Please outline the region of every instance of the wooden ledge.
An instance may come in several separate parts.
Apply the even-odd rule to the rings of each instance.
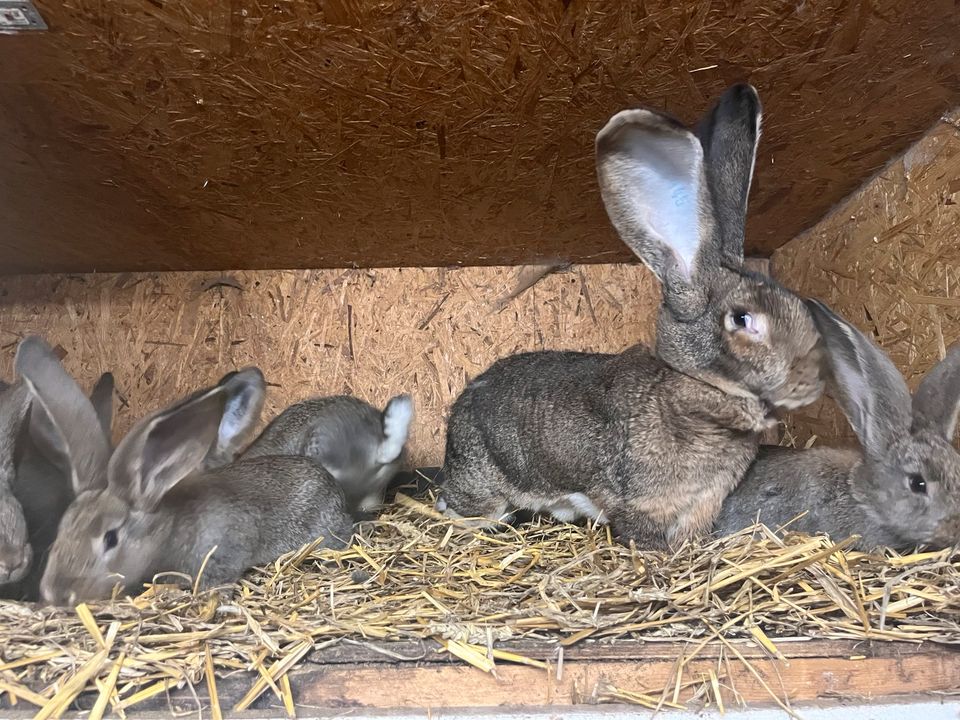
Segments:
[[[674,686],[678,659],[691,652],[695,644],[671,642],[583,643],[560,651],[559,645],[526,641],[497,647],[547,664],[546,668],[498,662],[495,676],[471,667],[430,642],[361,643],[349,641],[311,653],[289,675],[293,696],[306,715],[356,713],[426,709],[488,709],[587,706],[614,699],[611,692],[642,693],[659,699],[664,688]],[[784,659],[775,659],[755,644],[741,641],[733,646],[749,663],[742,662],[724,644],[708,644],[684,667],[682,700],[687,701],[696,687],[703,690],[698,701],[688,704],[691,711],[713,696],[710,691],[710,672],[715,674],[725,707],[777,707],[777,700],[799,704],[821,701],[884,702],[907,696],[940,696],[960,689],[960,650],[943,645],[856,641],[776,641]],[[132,714],[133,718],[173,709],[196,712],[198,699],[203,706],[202,717],[209,717],[209,698],[205,682],[192,688],[179,689],[137,705]],[[225,714],[249,690],[257,676],[248,672],[217,680],[219,699]],[[283,707],[268,689],[251,709],[263,716]],[[88,697],[72,709],[89,708],[94,700]],[[19,717],[19,709],[8,709],[4,717]]]
[[[556,647],[521,642],[508,651],[548,662],[549,669],[498,663],[495,677],[418,643],[343,648],[329,655],[317,653],[290,677],[297,702],[313,707],[422,708],[570,705],[597,703],[613,689],[658,696],[675,678],[678,659],[694,645],[671,643],[592,645],[565,649],[562,663]],[[776,705],[768,688],[793,703],[828,698],[875,700],[901,695],[955,692],[960,686],[960,652],[946,646],[834,641],[778,642],[784,660],[772,659],[765,651],[747,643],[736,646],[754,671],[720,644],[705,647],[684,671],[684,683],[707,679],[713,670],[723,687],[722,694],[728,706],[736,705],[737,695],[750,706]],[[373,660],[368,653],[380,654],[385,650],[417,661]]]

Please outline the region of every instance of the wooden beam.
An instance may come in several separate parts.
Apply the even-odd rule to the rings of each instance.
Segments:
[[[658,696],[673,685],[678,660],[693,647],[685,643],[588,643],[565,649],[561,667],[557,644],[524,642],[502,647],[548,664],[548,669],[498,662],[495,676],[469,666],[428,642],[387,643],[344,644],[312,653],[289,676],[296,703],[316,714],[318,708],[376,711],[385,709],[538,707],[587,705],[610,700],[612,689]],[[696,686],[703,687],[711,671],[717,674],[726,707],[734,707],[741,701],[752,707],[776,707],[776,698],[791,703],[841,699],[873,702],[911,695],[928,695],[955,691],[960,685],[960,653],[948,646],[844,641],[777,641],[784,660],[771,659],[763,649],[742,641],[735,646],[752,667],[738,661],[725,645],[709,644],[684,668],[682,700],[688,700]],[[180,689],[137,706],[136,713],[196,709],[197,701],[208,708],[204,683],[192,689]],[[217,681],[221,705],[231,708],[257,678],[255,674],[237,674]],[[263,710],[279,705],[269,689],[253,707]]]
[[[564,662],[562,678],[556,678],[556,665],[549,671],[523,666],[499,666],[496,677],[462,665],[440,666],[358,666],[327,667],[298,672],[291,679],[298,702],[309,706],[386,708],[443,707],[491,707],[503,705],[572,705],[598,702],[614,688],[659,696],[675,675],[676,661],[655,660],[642,662],[622,661]],[[909,656],[901,659],[798,658],[786,663],[759,659],[754,665],[762,680],[780,697],[795,703],[835,696],[870,699],[918,692],[942,692],[960,688],[960,654],[940,653]],[[725,668],[715,660],[696,660],[686,668],[686,680],[707,679],[711,670],[721,675],[727,703],[735,703],[733,689],[746,703],[769,705],[775,702],[769,691],[745,665],[733,661]]]

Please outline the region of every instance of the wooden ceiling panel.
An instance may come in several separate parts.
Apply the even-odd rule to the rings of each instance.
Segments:
[[[591,262],[624,260],[630,256],[609,227],[595,185],[592,148],[594,134],[614,111],[644,102],[693,120],[729,83],[746,79],[757,85],[766,108],[748,234],[752,253],[767,254],[810,225],[960,101],[960,17],[953,0],[905,3],[900,0],[647,2],[492,0],[484,4],[461,0],[47,0],[37,3],[51,31],[0,37],[0,249],[3,272],[434,265],[523,263],[545,258]]]

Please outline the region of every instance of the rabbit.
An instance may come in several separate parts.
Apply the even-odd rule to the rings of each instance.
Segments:
[[[414,411],[410,395],[401,395],[391,399],[382,412],[358,398],[344,395],[310,399],[294,404],[274,419],[264,431],[243,454],[244,459],[268,455],[304,455],[317,461],[335,478],[342,488],[352,513],[370,513],[382,505],[387,487],[402,465],[405,457],[405,445]]]
[[[4,586],[19,581],[27,575],[33,559],[33,550],[29,541],[27,524],[21,504],[14,494],[15,477],[16,473],[15,456],[16,443],[29,403],[29,393],[23,382],[10,386],[5,383],[0,384],[0,596],[8,596]]]
[[[727,90],[694,132],[661,113],[644,109],[621,111],[598,133],[596,144],[599,186],[609,216],[622,239],[659,278],[663,291],[653,351],[639,344],[618,354],[548,351],[522,353],[499,360],[469,384],[452,406],[448,427],[444,475],[437,507],[449,516],[470,518],[473,525],[490,526],[516,510],[547,512],[563,522],[585,517],[610,523],[619,539],[650,549],[665,549],[710,531],[723,499],[744,476],[755,455],[761,432],[775,423],[775,409],[799,407],[815,401],[822,391],[817,330],[802,300],[768,277],[743,268],[744,223],[761,117],[760,101],[754,88],[743,83]]]
[[[785,526],[809,534],[824,532],[838,540],[857,534],[856,548],[867,551],[883,546],[904,550],[920,545],[947,546],[960,542],[960,456],[952,444],[960,401],[960,343],[953,345],[942,360],[923,379],[913,397],[892,361],[869,338],[817,300],[808,303],[823,340],[837,399],[860,442],[860,450],[816,446],[805,450],[764,446],[743,481],[725,501],[714,530],[727,535],[760,521],[771,527]]]
[[[230,455],[256,419],[242,413],[261,407],[265,384],[260,370],[250,368],[227,375],[218,383],[143,419],[124,437],[106,463],[80,480],[76,499],[64,516],[41,582],[41,595],[47,603],[60,604],[108,598],[117,584],[133,592],[161,571],[197,575],[203,565],[200,587],[209,588],[234,581],[249,567],[270,561],[322,536],[324,547],[343,547],[353,534],[354,523],[339,485],[325,469],[310,458],[290,456],[261,456],[207,469],[210,454]],[[63,424],[53,397],[50,416],[66,437],[71,438],[75,424],[65,417]]]
[[[22,380],[8,392],[18,393],[27,402],[21,408],[15,448],[8,446],[1,450],[4,466],[9,467],[9,459],[14,457],[15,469],[9,487],[15,502],[19,504],[27,531],[27,565],[15,576],[6,575],[0,582],[0,597],[22,600],[36,600],[47,552],[54,539],[60,518],[73,498],[64,442],[41,405],[30,391],[34,381],[33,366],[22,362],[19,348],[15,365]],[[109,442],[114,382],[111,373],[104,373],[96,383],[88,400],[74,381],[62,386],[61,392],[70,395],[72,402],[91,404],[97,417],[99,430]],[[44,353],[48,362],[59,363],[52,350],[38,338],[25,338],[20,347],[38,346],[38,352]],[[0,528],[13,527],[4,520]]]

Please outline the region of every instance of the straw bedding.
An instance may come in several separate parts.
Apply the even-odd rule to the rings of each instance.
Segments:
[[[544,663],[497,650],[498,642],[527,638],[569,645],[588,639],[604,641],[620,638],[688,639],[687,657],[713,639],[725,643],[736,661],[734,638],[751,638],[776,655],[778,638],[795,636],[960,643],[960,553],[954,550],[907,555],[868,555],[846,549],[850,542],[772,532],[760,526],[727,538],[682,547],[672,557],[639,552],[613,542],[605,527],[582,527],[541,520],[496,532],[476,532],[436,515],[428,498],[415,499],[403,490],[378,521],[364,525],[356,544],[342,552],[306,548],[250,573],[231,593],[197,593],[159,583],[139,597],[102,605],[61,610],[0,602],[0,693],[3,701],[42,707],[38,717],[58,717],[83,693],[92,718],[126,709],[178,686],[205,686],[217,704],[216,677],[252,669],[249,693],[233,706],[243,710],[265,692],[274,693],[293,710],[288,672],[313,649],[352,639],[379,641],[434,638],[443,649],[487,672],[503,662]],[[613,689],[610,699],[648,703],[650,697]]]

